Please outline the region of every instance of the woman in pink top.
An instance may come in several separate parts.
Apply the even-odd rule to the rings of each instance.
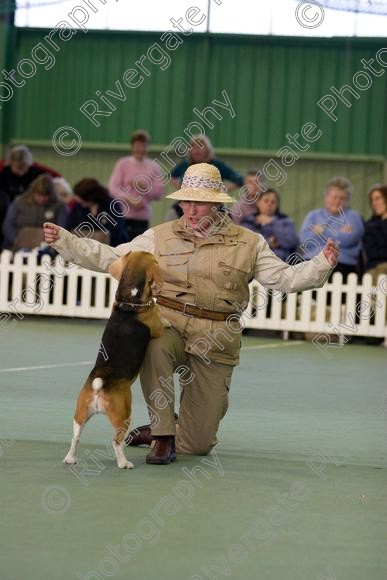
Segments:
[[[151,216],[151,201],[160,199],[163,194],[162,172],[158,164],[147,157],[150,140],[150,136],[145,130],[137,130],[131,135],[131,155],[119,159],[114,168],[109,181],[109,190],[112,197],[121,199],[123,207],[122,212],[125,219],[129,236],[129,241],[141,234],[148,229]]]

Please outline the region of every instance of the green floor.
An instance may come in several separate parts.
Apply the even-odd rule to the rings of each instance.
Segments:
[[[79,456],[85,461],[73,471],[61,463],[69,444],[76,395],[95,358],[103,326],[99,323],[33,319],[19,321],[13,329],[0,329],[2,368],[0,372],[0,445],[1,495],[0,580],[95,580],[113,577],[117,580],[203,580],[230,577],[241,580],[386,580],[386,432],[387,394],[387,351],[382,347],[346,345],[328,360],[311,343],[296,343],[246,336],[241,366],[235,371],[231,395],[231,409],[223,422],[216,454],[208,457],[181,457],[171,466],[146,466],[145,449],[131,448],[125,451],[137,468],[122,472],[109,457],[109,445],[112,431],[105,417],[94,417],[83,433]],[[143,423],[147,416],[137,382],[134,389],[134,424]],[[30,368],[56,364],[53,368]]]

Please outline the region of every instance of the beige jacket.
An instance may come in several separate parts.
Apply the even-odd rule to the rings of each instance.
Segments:
[[[270,249],[263,237],[226,220],[218,230],[214,230],[212,235],[204,237],[196,234],[187,228],[184,218],[165,223],[148,230],[131,242],[113,248],[93,240],[83,239],[62,229],[59,241],[52,246],[66,259],[72,259],[81,266],[96,271],[106,272],[114,260],[130,251],[147,251],[153,253],[159,261],[162,277],[164,282],[161,294],[179,300],[214,310],[230,312],[241,311],[246,307],[249,299],[248,283],[255,279],[266,287],[286,293],[321,287],[332,269],[322,253],[312,260],[293,267],[280,260]],[[238,364],[241,332],[235,318],[225,323],[192,318],[166,308],[161,308],[162,314],[185,338],[187,353],[199,356],[206,364],[211,361],[233,365]]]

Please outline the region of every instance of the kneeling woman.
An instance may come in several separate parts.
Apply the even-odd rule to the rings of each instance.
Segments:
[[[254,279],[268,287],[286,292],[294,292],[322,286],[337,261],[338,249],[330,239],[315,261],[304,262],[302,269],[295,270],[276,256],[262,237],[242,227],[234,225],[227,215],[220,211],[222,204],[234,202],[226,192],[218,169],[211,164],[199,163],[190,166],[186,172],[180,189],[169,195],[170,199],[181,202],[183,216],[179,219],[155,226],[129,243],[113,248],[93,240],[87,244],[76,236],[50,223],[45,224],[45,239],[67,259],[73,257],[79,265],[95,271],[107,271],[116,260],[131,251],[146,251],[152,253],[158,261],[163,284],[157,300],[161,315],[170,325],[161,336],[150,341],[140,373],[141,384],[150,415],[151,424],[129,434],[128,444],[144,444],[153,445],[145,461],[152,464],[170,464],[176,457],[176,452],[184,454],[208,454],[216,442],[219,424],[228,409],[229,391],[233,368],[238,364],[242,327],[239,318],[249,300],[249,283]],[[180,374],[181,397],[177,424],[174,413],[173,373]]]

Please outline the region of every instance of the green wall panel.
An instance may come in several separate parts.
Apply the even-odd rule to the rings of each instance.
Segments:
[[[149,128],[156,144],[165,145],[182,133],[189,122],[199,118],[192,112],[195,107],[201,110],[215,99],[222,100],[222,90],[226,90],[235,109],[235,119],[224,109],[217,108],[224,119],[214,122],[214,130],[207,130],[217,147],[275,150],[287,144],[285,133],[299,132],[305,122],[314,122],[324,134],[311,146],[310,151],[348,154],[385,155],[387,138],[386,110],[387,74],[372,78],[373,84],[368,90],[362,91],[358,100],[350,96],[353,105],[349,108],[339,102],[336,111],[338,119],[335,123],[317,105],[318,100],[329,92],[332,85],[339,89],[345,84],[352,84],[353,74],[362,69],[361,58],[371,59],[383,45],[383,39],[318,39],[267,37],[242,37],[234,35],[197,35],[184,38],[184,42],[174,51],[167,51],[172,63],[164,70],[146,60],[150,74],[138,88],[132,89],[124,85],[122,78],[124,71],[135,66],[136,61],[155,43],[165,46],[158,33],[104,32],[90,31],[86,34],[80,32],[67,42],[59,41],[60,50],[54,53],[57,64],[47,71],[40,64],[37,71],[6,105],[7,114],[12,121],[11,139],[49,139],[58,127],[69,124],[77,129],[85,142],[125,143],[131,130],[140,126]],[[101,126],[95,127],[78,109],[89,99],[99,100],[95,91],[115,90],[119,79],[125,94],[124,102],[111,99],[117,106],[109,117],[98,117]],[[20,59],[29,57],[32,49],[49,32],[44,30],[18,29],[17,49],[14,54],[14,66]]]
[[[15,53],[16,32],[13,26],[13,22],[15,6],[15,0],[3,0],[0,4],[0,71],[7,67],[12,57]],[[11,130],[10,120],[8,113],[8,108],[6,103],[3,99],[8,97],[6,86],[1,85],[0,94],[4,98],[0,100],[0,154],[2,154],[8,139],[8,129]],[[0,83],[4,79],[0,77]]]
[[[160,160],[160,154],[174,138],[182,135],[190,122],[199,121],[193,110],[209,107],[214,99],[223,101],[222,90],[226,91],[235,110],[235,117],[231,118],[226,110],[216,107],[223,119],[219,121],[210,116],[215,128],[206,131],[213,141],[220,157],[244,173],[251,167],[260,167],[271,158],[276,159],[276,151],[287,144],[286,133],[299,133],[305,123],[313,121],[322,132],[321,138],[310,146],[308,153],[287,169],[287,181],[280,189],[283,210],[291,215],[299,226],[306,212],[321,205],[323,184],[335,174],[351,178],[356,188],[352,206],[366,218],[369,214],[366,192],[371,184],[386,180],[387,132],[386,111],[387,73],[372,79],[373,83],[369,89],[361,92],[358,101],[351,96],[352,107],[339,103],[336,110],[338,119],[335,123],[316,104],[334,86],[338,89],[345,84],[352,84],[352,76],[362,68],[361,59],[372,59],[385,42],[381,39],[322,39],[266,37],[242,37],[234,35],[197,35],[184,38],[184,43],[174,51],[168,51],[172,63],[164,71],[156,64],[146,63],[150,72],[140,87],[131,90],[121,81],[124,71],[135,66],[136,61],[155,43],[164,46],[159,33],[101,32],[89,31],[86,35],[80,32],[67,43],[61,42],[59,51],[55,52],[56,65],[47,71],[41,66],[5,107],[8,140],[30,144],[37,159],[57,168],[73,184],[83,176],[95,176],[106,184],[116,159],[125,153],[130,132],[137,127],[147,128],[152,134],[154,146],[151,154]],[[125,93],[125,101],[112,100],[117,108],[109,117],[98,117],[101,126],[96,127],[79,111],[80,106],[89,99],[99,100],[95,91],[115,90],[118,79]],[[76,155],[68,157],[57,154],[50,144],[54,131],[65,124],[75,128],[82,134],[83,146]],[[23,58],[28,58],[33,48],[49,32],[44,30],[18,29],[13,59],[14,66]],[[154,223],[161,222],[170,202],[166,199],[154,204]]]

